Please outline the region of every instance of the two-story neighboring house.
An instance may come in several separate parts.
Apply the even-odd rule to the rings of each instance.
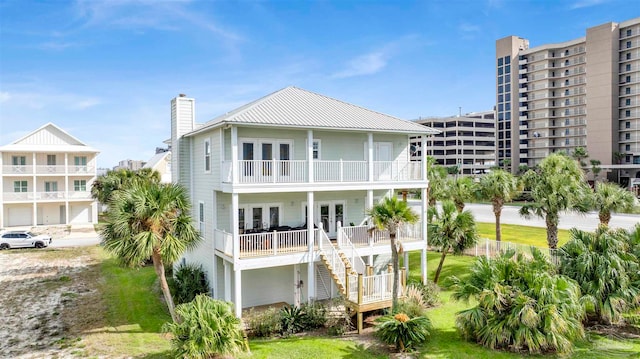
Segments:
[[[193,214],[204,240],[200,247],[186,254],[183,261],[201,264],[207,273],[214,297],[234,302],[238,317],[244,308],[275,303],[293,304],[344,295],[359,312],[390,306],[391,278],[387,268],[390,258],[388,233],[372,230],[365,212],[382,198],[400,190],[421,190],[423,200],[419,223],[404,227],[398,235],[403,247],[406,265],[409,251],[420,251],[422,255],[422,277],[426,281],[426,222],[422,220],[426,211],[426,170],[422,163],[410,160],[410,137],[421,136],[424,145],[426,136],[435,132],[429,128],[294,87],[287,87],[203,124],[195,124],[195,100],[181,95],[171,101],[173,169],[174,181],[184,184],[190,191],[194,209]]]
[[[97,223],[97,206],[90,193],[91,185],[96,177],[96,157],[99,152],[66,132],[52,123],[48,123],[11,144],[0,147],[0,222],[0,227]]]

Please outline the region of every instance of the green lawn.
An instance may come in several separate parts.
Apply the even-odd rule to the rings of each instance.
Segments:
[[[346,358],[355,359],[386,358],[387,356],[367,350],[362,344],[357,344],[350,340],[332,337],[307,337],[299,338],[295,338],[262,340],[251,340],[250,343],[251,354],[240,357],[243,358],[275,358],[318,359]]]
[[[100,248],[96,248],[96,255],[102,258],[100,269],[103,280],[99,287],[106,311],[103,322],[101,327],[93,331],[86,338],[86,345],[96,354],[109,357],[118,356],[129,356],[164,357],[170,349],[170,342],[161,333],[161,328],[164,323],[171,320],[168,310],[160,299],[159,288],[157,288],[157,277],[152,266],[136,269],[124,268],[118,265],[117,261],[108,255]]]
[[[501,225],[502,237],[502,241],[512,242],[542,247],[548,247],[546,239],[546,228],[534,227],[518,225],[504,224]],[[495,223],[491,222],[492,223],[477,223],[478,231],[480,237],[495,240]],[[569,240],[570,235],[568,230],[561,230],[558,231],[558,237],[559,241],[558,246],[561,246]]]

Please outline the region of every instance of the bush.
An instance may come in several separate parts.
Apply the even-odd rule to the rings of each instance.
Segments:
[[[640,240],[637,244],[633,238],[634,234],[621,229],[611,230],[606,227],[601,227],[594,232],[587,232],[571,229],[571,240],[558,250],[558,255],[560,259],[560,273],[576,280],[581,287],[583,295],[589,296],[593,304],[593,310],[590,310],[598,321],[607,324],[623,322],[624,314],[640,306],[640,267],[638,263],[638,258],[634,253],[640,251]],[[640,225],[635,231],[640,235]]]
[[[429,308],[434,307],[440,304],[440,297],[439,299],[440,291],[440,287],[435,283],[431,281],[427,281],[427,284],[424,284],[420,281],[410,281],[407,287],[408,288],[412,286],[418,288],[422,295],[422,301],[425,308]]]
[[[533,258],[529,259],[522,253],[517,254],[512,250],[507,251],[494,259],[479,258],[472,267],[470,275],[463,280],[453,277],[454,287],[453,299],[467,301],[473,297],[479,304],[456,315],[456,326],[463,337],[493,349],[497,348],[518,352],[526,350],[533,354],[552,351],[563,353],[572,351],[574,341],[584,338],[584,330],[581,322],[585,314],[585,309],[581,302],[579,285],[568,277],[556,274],[544,255],[538,249],[532,249]]]
[[[303,330],[311,330],[319,328],[324,327],[327,321],[327,310],[325,306],[317,302],[310,304],[303,304],[301,308],[303,314],[302,318]]]
[[[270,337],[281,332],[280,311],[275,308],[271,307],[266,310],[259,313],[256,313],[252,307],[245,321],[246,323],[251,337]]]
[[[410,318],[406,313],[399,313],[395,315],[388,315],[381,317],[376,320],[376,329],[375,333],[378,338],[387,344],[395,345],[396,349],[401,352],[413,349],[416,346],[425,343],[428,339],[432,326],[430,320],[425,316],[421,316]]]
[[[197,295],[193,301],[176,306],[176,313],[181,318],[181,322],[165,323],[162,330],[173,335],[172,344],[174,357],[187,358],[210,358],[219,355],[233,355],[248,350],[248,344],[245,339],[240,320],[233,313],[232,305],[226,302],[215,300],[205,295]]]
[[[304,315],[300,307],[294,306],[284,306],[280,311],[280,315],[281,335],[286,336],[300,332],[304,329],[303,317]]]
[[[209,294],[209,285],[201,266],[197,266],[190,264],[183,264],[178,267],[170,284],[174,299],[177,304],[187,303],[193,300],[199,294]]]
[[[345,301],[342,297],[332,299],[329,305],[331,312],[327,314],[327,320],[326,325],[328,329],[328,335],[341,336],[355,328],[353,326],[351,312]]]

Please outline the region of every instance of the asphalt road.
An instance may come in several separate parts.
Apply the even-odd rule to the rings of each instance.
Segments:
[[[585,214],[567,213],[561,213],[560,218],[559,229],[566,229],[577,228],[583,230],[592,231],[597,228],[599,221],[598,216],[596,212],[590,212]],[[536,227],[547,227],[543,218],[531,217],[530,219],[526,219],[519,214],[520,206],[505,205],[502,211],[501,218],[501,223],[506,224],[526,225]],[[470,210],[473,214],[477,222],[485,222],[490,223],[495,222],[495,217],[491,205],[485,204],[467,204],[464,210]],[[630,229],[640,222],[640,215],[618,214],[613,214],[609,226],[612,228],[621,228]],[[410,205],[419,212],[420,204],[418,201],[411,201]]]

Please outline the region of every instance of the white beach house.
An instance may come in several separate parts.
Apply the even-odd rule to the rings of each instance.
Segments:
[[[411,251],[421,251],[422,278],[426,280],[426,223],[423,219],[426,208],[426,176],[425,161],[410,161],[410,137],[420,136],[424,147],[425,137],[435,132],[430,128],[294,87],[287,87],[202,124],[195,124],[195,100],[181,95],[171,101],[172,172],[175,180],[189,188],[194,208],[193,215],[204,239],[200,247],[186,254],[183,261],[201,264],[206,271],[214,297],[234,302],[237,316],[245,308],[282,302],[292,304],[344,295],[359,313],[390,306],[391,276],[386,268],[390,260],[388,233],[370,230],[366,213],[376,202],[401,190],[419,190],[422,195],[421,222],[404,228],[398,235],[403,247],[406,264]]]
[[[10,144],[0,147],[0,227],[70,224],[86,224],[97,223],[97,206],[91,195],[91,185],[96,177],[96,158],[99,152],[66,132],[52,123],[48,123]]]

